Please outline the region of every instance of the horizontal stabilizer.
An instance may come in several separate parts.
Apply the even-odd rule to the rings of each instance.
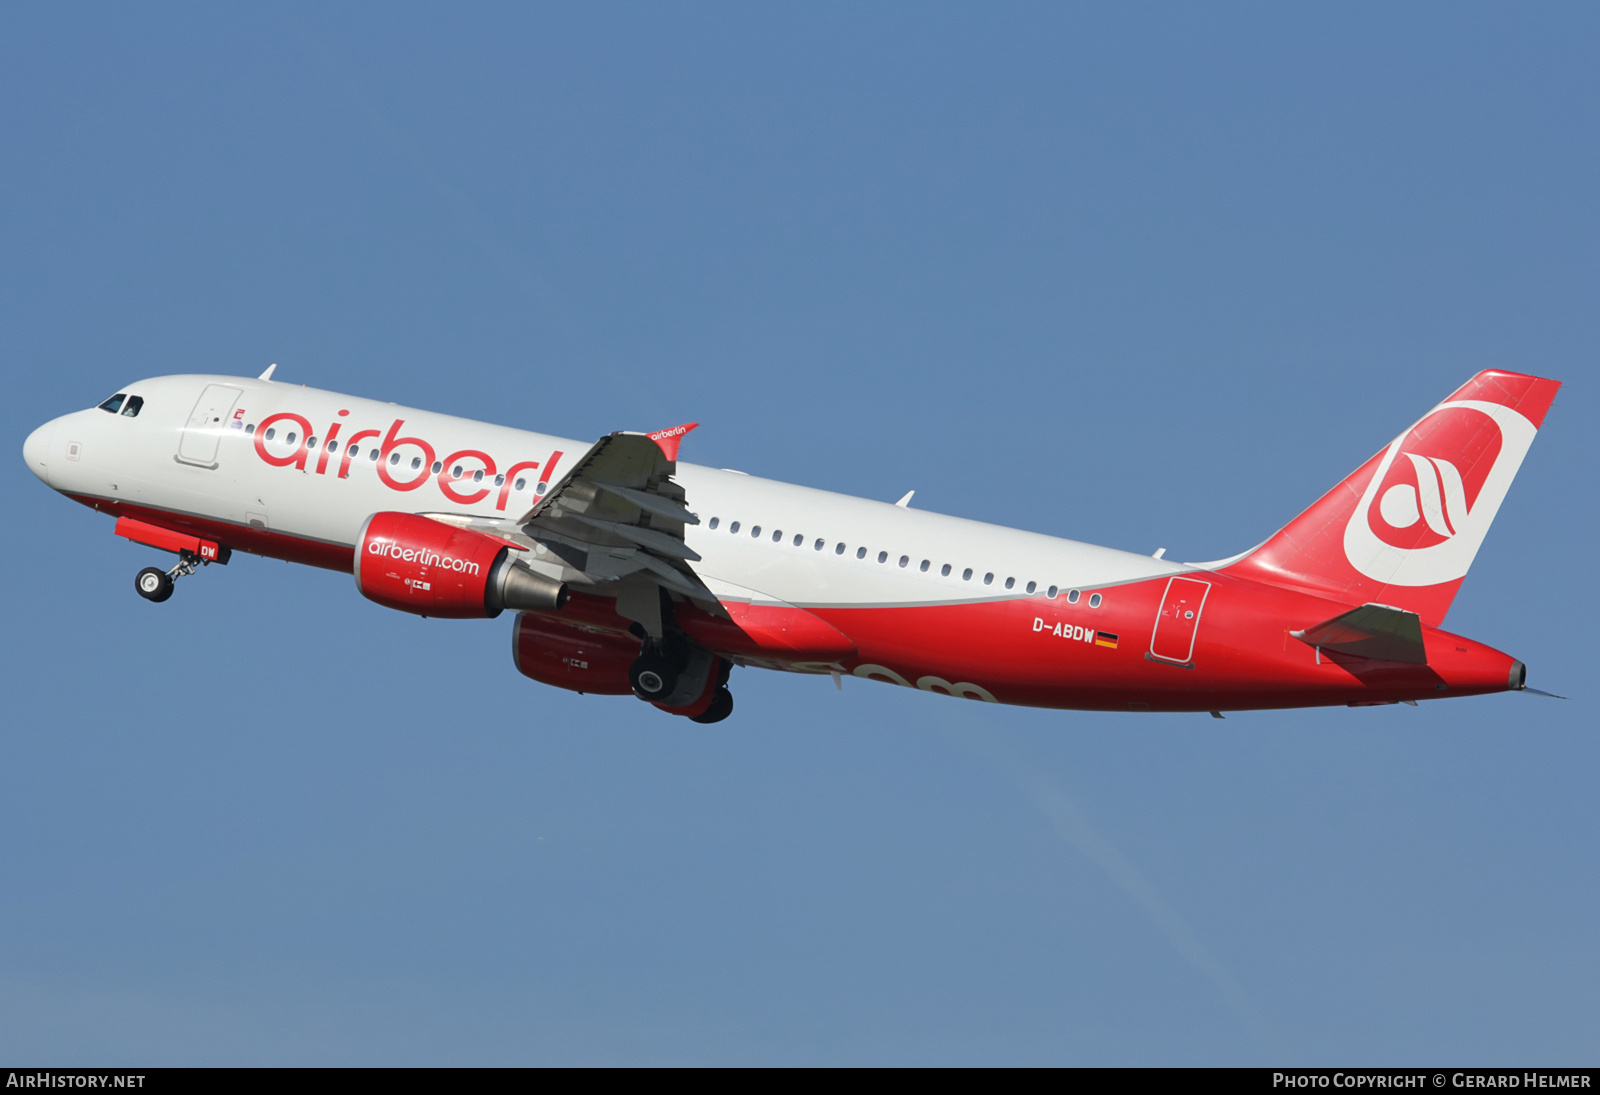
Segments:
[[[1386,605],[1366,604],[1309,628],[1289,633],[1300,641],[1326,650],[1380,660],[1417,664],[1427,663],[1419,615]]]

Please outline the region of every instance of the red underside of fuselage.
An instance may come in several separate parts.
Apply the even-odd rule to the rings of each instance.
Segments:
[[[193,534],[226,545],[237,551],[348,573],[353,572],[354,548],[235,523],[121,501],[81,495],[67,495],[73,500],[98,511],[118,517],[125,516]]]
[[[679,621],[723,654],[769,668],[850,674],[940,692],[1027,706],[1097,710],[1204,711],[1386,703],[1508,691],[1515,663],[1507,654],[1443,631],[1423,628],[1427,665],[1388,662],[1316,650],[1289,635],[1338,615],[1352,606],[1278,587],[1210,572],[1190,572],[1182,577],[1210,585],[1193,628],[1189,657],[1157,646],[1156,625],[1169,591],[1167,576],[1102,589],[1100,607],[1038,596],[941,605],[810,608],[802,610],[750,606],[739,625],[711,617]],[[72,496],[88,507],[193,533],[245,552],[349,573],[353,564],[352,547],[108,499]],[[576,595],[565,610],[541,615],[619,631],[629,628],[609,599]],[[699,612],[683,605],[680,617]]]
[[[1152,654],[1152,637],[1168,579],[1162,578],[1106,588],[1100,609],[1067,605],[1062,597],[909,608],[817,609],[816,613],[857,642],[865,660],[896,669],[912,686],[960,693],[963,682],[980,685],[1001,702],[1032,706],[1106,710],[1201,711],[1383,703],[1505,691],[1509,688],[1514,659],[1484,645],[1440,631],[1424,629],[1427,665],[1382,661],[1316,650],[1288,634],[1345,612],[1350,606],[1205,573],[1189,575],[1213,583],[1187,661]],[[1100,635],[1116,635],[1114,647]]]

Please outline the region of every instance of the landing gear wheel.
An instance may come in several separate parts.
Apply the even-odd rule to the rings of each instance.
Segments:
[[[136,577],[136,589],[139,595],[152,602],[162,602],[171,597],[175,586],[173,579],[165,572],[155,567],[148,567],[141,570]]]
[[[678,684],[678,673],[667,660],[653,653],[645,653],[634,661],[629,671],[630,683],[636,696],[643,700],[657,702],[672,694]]]
[[[726,686],[720,686],[706,711],[698,715],[689,717],[691,721],[703,724],[710,724],[719,722],[727,718],[732,712],[734,704],[730,690]]]

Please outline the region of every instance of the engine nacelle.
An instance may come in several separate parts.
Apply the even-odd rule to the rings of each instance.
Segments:
[[[628,671],[640,652],[640,640],[625,633],[572,625],[547,617],[526,613],[518,616],[514,629],[512,649],[514,664],[520,673],[539,682],[582,693],[616,695],[633,694]]]
[[[563,583],[536,573],[514,560],[506,540],[415,514],[382,511],[369,517],[360,530],[355,549],[354,578],[361,593],[375,602],[399,610],[437,618],[493,618],[506,608],[520,610],[560,608],[568,597]]]

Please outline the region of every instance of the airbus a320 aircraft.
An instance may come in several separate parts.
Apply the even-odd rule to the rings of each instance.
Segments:
[[[1230,559],[1193,565],[915,510],[908,496],[891,505],[677,461],[689,424],[653,433],[618,432],[589,444],[272,381],[271,367],[260,378],[173,375],[134,383],[96,407],[57,418],[30,434],[23,449],[28,468],[59,493],[116,518],[115,534],[177,555],[176,566],[140,570],[135,588],[153,603],[168,600],[178,579],[240,551],[352,573],[359,592],[388,608],[435,618],[488,618],[513,610],[512,662],[528,678],[583,693],[632,695],[703,724],[725,719],[734,705],[727,684],[733,666],[873,679],[974,700],[1055,708],[1201,712],[1324,705],[1376,705],[1525,689],[1524,664],[1440,625],[1559,387],[1558,382],[1504,371],[1480,372],[1264,543]]]

